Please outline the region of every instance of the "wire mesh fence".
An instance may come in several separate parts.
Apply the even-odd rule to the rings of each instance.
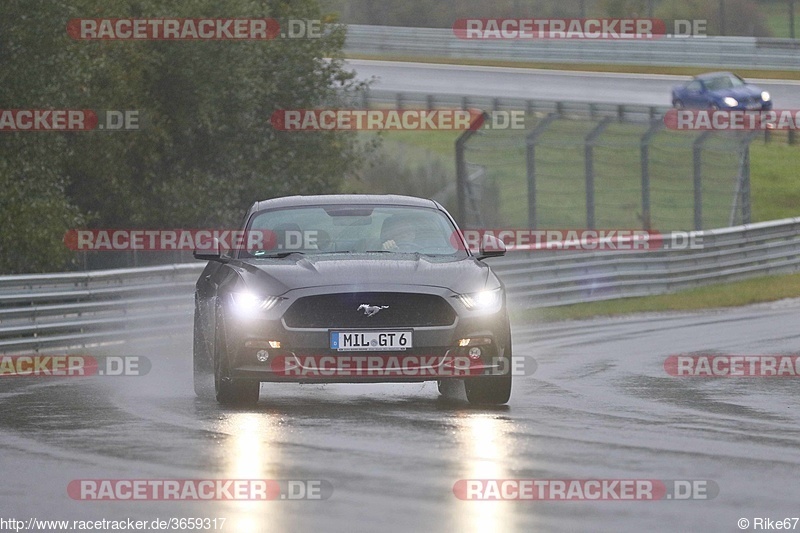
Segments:
[[[698,230],[722,227],[749,222],[749,145],[754,135],[745,133],[704,133],[667,130],[660,119],[631,121],[617,117],[550,113],[526,114],[525,130],[500,130],[482,129],[468,140],[463,153],[466,163],[483,166],[486,188],[498,191],[493,205],[483,203],[483,211],[493,213],[494,223],[507,227],[552,228],[641,228],[662,230]],[[467,211],[461,222],[470,227],[481,223]]]
[[[750,222],[749,145],[759,132],[709,132],[669,130],[662,119],[667,107],[483,97],[456,95],[368,91],[358,103],[365,108],[443,108],[482,109],[489,113],[483,128],[462,136],[456,147],[457,182],[461,184],[458,211],[461,224],[468,228],[488,225],[537,229],[558,228],[642,228],[662,231],[712,229]],[[496,114],[511,111],[524,112],[523,128],[492,128]],[[480,179],[467,179],[472,167],[481,167]]]

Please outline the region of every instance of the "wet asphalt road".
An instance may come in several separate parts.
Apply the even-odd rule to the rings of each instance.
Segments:
[[[40,379],[4,378],[0,395],[0,518],[99,519],[193,517],[226,518],[225,531],[669,531],[738,531],[738,518],[800,516],[800,382],[795,378],[677,378],[666,375],[662,364],[668,355],[704,351],[756,355],[800,352],[799,299],[741,309],[580,321],[546,325],[514,325],[515,352],[535,356],[539,366],[534,375],[516,378],[510,406],[495,409],[471,408],[459,393],[440,399],[434,384],[384,385],[263,385],[260,404],[249,410],[222,409],[212,402],[196,399],[192,391],[189,338],[155,348],[144,345],[118,348],[117,353],[147,355],[153,362],[153,371],[145,377]],[[334,494],[325,501],[218,502],[80,501],[70,499],[66,490],[71,479],[122,479],[247,478],[327,480]],[[481,502],[457,500],[452,491],[455,481],[468,478],[613,479],[706,479],[718,484],[719,494],[710,501],[537,501]]]
[[[499,67],[435,64],[365,60],[348,60],[348,66],[357,72],[359,79],[367,80],[375,77],[374,89],[400,92],[467,95],[472,96],[497,97],[639,105],[646,106],[671,106],[671,88],[688,80],[687,76],[587,72]],[[800,80],[747,79],[770,92],[776,109],[800,109]]]

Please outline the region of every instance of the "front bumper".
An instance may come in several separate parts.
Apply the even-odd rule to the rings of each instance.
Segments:
[[[330,331],[353,328],[337,328],[336,323],[324,328],[295,328],[287,326],[282,316],[296,299],[312,293],[308,291],[294,291],[273,310],[249,316],[241,316],[227,312],[225,323],[228,354],[232,378],[267,382],[334,383],[416,382],[502,375],[511,367],[505,360],[510,356],[509,321],[504,301],[499,311],[487,314],[466,310],[451,291],[427,287],[420,291],[441,295],[456,310],[456,317],[452,325],[425,327],[360,328],[364,330],[404,329],[413,331],[413,348],[393,351],[338,351],[330,348]],[[463,339],[471,339],[467,345]]]
[[[724,103],[720,108],[721,110],[728,111],[765,111],[772,110],[773,106],[772,101],[764,102],[741,103],[734,107],[725,106]]]

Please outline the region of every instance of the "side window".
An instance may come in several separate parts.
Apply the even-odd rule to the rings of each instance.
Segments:
[[[687,85],[687,89],[690,91],[695,92],[700,92],[702,87],[702,85],[700,81],[696,80],[691,82]]]

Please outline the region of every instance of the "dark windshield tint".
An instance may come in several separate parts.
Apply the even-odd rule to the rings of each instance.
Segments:
[[[712,91],[729,89],[745,85],[744,81],[736,76],[729,75],[725,75],[705,80],[705,84],[708,89]]]
[[[250,219],[249,232],[264,235],[259,243],[240,253],[244,257],[269,257],[294,252],[306,254],[341,253],[357,254],[376,253],[415,253],[438,256],[466,255],[455,232],[455,228],[447,217],[437,209],[402,206],[331,205],[274,209],[257,213]],[[260,239],[250,239],[254,243]]]

